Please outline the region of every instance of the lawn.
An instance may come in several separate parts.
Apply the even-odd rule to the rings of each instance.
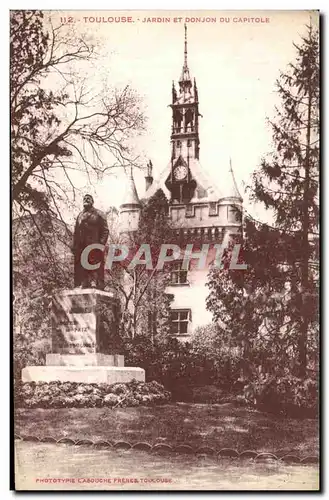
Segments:
[[[20,435],[32,435],[40,438],[51,436],[57,440],[64,436],[76,440],[82,439],[105,440],[113,442],[124,440],[133,443],[144,441],[153,444],[161,442],[172,445],[189,444],[195,449],[204,446],[209,446],[218,450],[227,447],[235,449],[239,452],[249,450],[272,452],[281,451],[294,452],[300,456],[318,455],[318,421],[311,419],[300,420],[276,417],[270,414],[243,407],[236,407],[232,404],[215,405],[178,403],[152,407],[135,407],[119,409],[102,408],[82,409],[16,409],[15,432]]]

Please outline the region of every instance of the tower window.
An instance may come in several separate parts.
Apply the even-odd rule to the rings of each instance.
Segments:
[[[193,123],[194,115],[192,110],[190,109],[188,109],[185,114],[185,132],[189,132],[194,130]]]
[[[194,208],[192,204],[187,204],[186,207],[185,213],[185,217],[194,217]]]
[[[217,203],[215,202],[210,202],[209,205],[209,216],[216,216],[217,214]]]
[[[182,113],[178,110],[176,109],[174,112],[174,117],[173,115],[174,123],[174,132],[178,133],[181,131],[183,118]]]
[[[189,309],[177,309],[171,311],[171,333],[174,335],[188,334],[188,328],[189,324],[191,321],[191,310]]]
[[[187,278],[187,274],[189,272],[185,269],[182,269],[182,262],[184,261],[175,261],[172,266],[171,272],[170,283],[174,285],[188,284]]]

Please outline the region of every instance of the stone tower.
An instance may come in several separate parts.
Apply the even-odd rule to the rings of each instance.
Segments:
[[[169,201],[169,214],[173,228],[173,242],[182,248],[182,256],[174,262],[171,274],[171,281],[167,291],[175,297],[172,306],[172,334],[181,340],[188,340],[196,327],[210,323],[212,318],[206,307],[206,301],[209,291],[207,285],[209,268],[199,269],[192,262],[188,271],[182,268],[183,251],[182,242],[193,244],[193,252],[198,252],[203,244],[209,244],[209,265],[214,258],[214,246],[242,233],[242,199],[235,180],[231,161],[228,157],[226,164],[217,166],[221,178],[210,178],[207,168],[200,164],[199,111],[199,94],[195,79],[192,80],[188,64],[187,30],[185,25],[183,69],[177,84],[172,83],[172,100],[170,105],[172,112],[172,124],[170,134],[170,159],[167,165],[157,178],[153,180],[152,163],[147,166],[145,201],[154,195],[158,189],[162,189]],[[135,193],[134,202],[122,205],[121,210],[127,218],[127,212],[132,205],[136,213],[140,210]]]
[[[171,172],[166,184],[171,193],[171,202],[188,203],[193,196],[196,186],[195,180],[191,174],[190,163],[199,159],[199,110],[198,93],[195,78],[193,84],[190,75],[187,59],[187,29],[185,24],[184,57],[184,62],[180,78],[178,82],[178,90],[176,90],[175,83],[172,84],[172,104],[171,102],[172,114],[171,149]]]

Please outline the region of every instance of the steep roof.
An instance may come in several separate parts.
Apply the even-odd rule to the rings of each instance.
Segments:
[[[243,201],[242,197],[237,186],[236,180],[234,174],[233,168],[232,165],[232,161],[230,157],[230,163],[228,179],[228,185],[227,185],[225,190],[226,194],[226,197],[236,198],[241,200],[241,202]]]
[[[201,202],[199,201],[206,202],[217,201],[228,198],[233,198],[242,202],[242,198],[239,192],[234,175],[231,163],[228,169],[221,174],[221,180],[216,182],[202,167],[198,159],[190,158],[189,162],[189,166],[192,178],[194,178],[197,184],[194,197],[191,199],[190,203]],[[143,198],[147,199],[154,195],[157,190],[161,188],[169,199],[170,193],[165,184],[168,177],[171,171],[171,162],[169,162],[165,169],[161,173],[158,179],[156,179],[146,192]]]
[[[122,202],[120,206],[120,207],[129,206],[139,206],[141,205],[138,196],[135,183],[133,176],[132,167],[129,172],[129,174],[127,174],[127,180],[125,194]]]

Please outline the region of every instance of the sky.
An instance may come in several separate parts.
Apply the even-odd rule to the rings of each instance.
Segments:
[[[187,17],[188,61],[191,77],[195,77],[199,91],[200,129],[200,163],[217,185],[225,188],[230,157],[238,186],[247,211],[262,219],[267,217],[265,211],[250,204],[244,188],[250,181],[251,174],[260,163],[261,157],[272,150],[270,129],[266,122],[266,117],[273,118],[275,105],[279,103],[274,82],[295,58],[293,42],[298,43],[305,32],[305,23],[316,23],[317,14],[307,11],[158,11],[77,11],[56,13],[54,17],[73,16],[75,32],[91,35],[97,42],[99,49],[99,66],[88,74],[88,86],[97,88],[101,79],[106,78],[112,86],[123,87],[128,84],[141,96],[147,119],[146,133],[135,141],[134,147],[145,163],[151,158],[154,168],[154,178],[162,171],[170,160],[171,103],[171,88],[173,80],[178,81],[183,63],[184,37],[184,21]],[[95,197],[95,207],[105,210],[110,206],[119,206],[124,196],[125,180],[123,172],[117,170],[104,178],[91,189]],[[113,17],[132,17],[132,23],[92,22],[89,18],[97,17],[103,20]],[[144,190],[144,174],[139,171],[134,171],[138,193],[142,197]],[[170,22],[142,22],[151,17],[170,18]],[[210,18],[216,18],[216,22],[191,22],[192,18]],[[257,17],[265,21],[256,23],[250,20]],[[247,18],[246,22],[233,22],[238,18]],[[174,22],[174,18],[181,18],[181,22]],[[230,22],[220,22],[224,18]]]

